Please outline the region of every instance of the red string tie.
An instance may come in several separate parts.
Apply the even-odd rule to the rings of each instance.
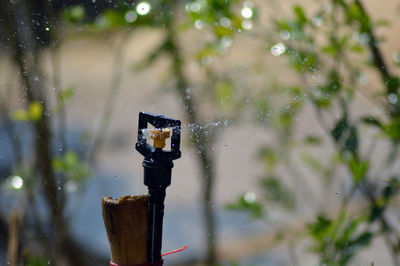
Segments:
[[[117,264],[111,261],[110,262],[110,266],[162,266],[163,264],[163,260],[161,260],[161,261],[149,263],[147,263],[136,265],[123,265]],[[188,248],[188,246],[186,245],[182,246],[184,247],[165,253],[161,255],[164,256],[177,253],[182,251]]]

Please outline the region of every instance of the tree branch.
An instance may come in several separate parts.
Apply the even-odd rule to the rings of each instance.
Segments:
[[[109,90],[107,95],[105,104],[103,114],[100,120],[100,125],[97,131],[90,151],[88,155],[88,160],[92,165],[96,165],[96,159],[103,145],[108,132],[109,125],[111,121],[111,118],[115,109],[116,100],[118,96],[121,89],[123,72],[124,56],[124,49],[131,35],[131,31],[125,33],[121,41],[115,48],[114,60],[113,67],[114,72],[113,73],[111,82]]]

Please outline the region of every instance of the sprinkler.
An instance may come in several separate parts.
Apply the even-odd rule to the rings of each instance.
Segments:
[[[144,156],[143,164],[144,170],[144,183],[148,188],[147,230],[147,259],[149,263],[161,261],[162,233],[163,220],[164,212],[164,201],[166,194],[166,189],[171,183],[171,174],[173,166],[172,161],[181,157],[180,145],[181,125],[181,121],[169,118],[162,115],[157,115],[144,112],[140,112],[139,117],[138,134],[136,146],[136,150]],[[165,149],[167,138],[171,138],[171,146],[169,151]],[[148,139],[153,139],[153,146],[147,143]],[[155,129],[147,128],[150,123]]]
[[[136,148],[144,157],[143,165],[144,169],[144,183],[148,188],[148,195],[138,195],[132,196],[128,195],[115,199],[111,196],[102,198],[102,213],[108,239],[110,246],[111,255],[110,266],[117,266],[130,265],[135,266],[159,266],[163,264],[162,256],[172,254],[187,248],[186,244],[183,248],[173,251],[161,255],[162,239],[162,232],[164,209],[164,201],[166,194],[166,189],[171,183],[171,173],[173,166],[173,160],[177,159],[181,156],[180,145],[180,128],[181,122],[164,116],[141,112],[139,115],[139,121],[138,134]],[[170,148],[166,147],[166,142],[170,138]],[[148,128],[150,124],[155,128]]]

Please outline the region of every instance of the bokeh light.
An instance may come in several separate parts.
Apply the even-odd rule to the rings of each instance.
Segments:
[[[149,3],[147,2],[142,2],[138,4],[136,8],[136,12],[140,15],[147,15],[150,11],[151,7]]]
[[[18,190],[22,188],[23,186],[23,179],[19,176],[16,175],[11,178],[11,184],[13,188]]]
[[[286,50],[286,46],[282,43],[278,43],[274,45],[273,45],[270,50],[272,55],[277,56],[279,56],[283,54]]]

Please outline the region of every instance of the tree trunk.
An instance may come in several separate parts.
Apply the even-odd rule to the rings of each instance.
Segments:
[[[207,246],[206,261],[207,265],[215,265],[217,261],[216,256],[216,250],[217,242],[216,235],[215,216],[213,207],[214,201],[213,192],[215,176],[215,172],[212,155],[214,153],[206,147],[210,147],[215,138],[207,136],[200,129],[201,124],[194,100],[193,95],[190,95],[189,89],[189,83],[186,78],[183,69],[183,64],[181,51],[178,45],[176,33],[171,20],[166,26],[168,33],[167,41],[169,49],[169,53],[172,61],[173,69],[173,74],[176,78],[177,93],[181,98],[183,102],[183,109],[186,114],[186,117],[189,124],[193,125],[191,136],[195,150],[198,155],[198,160],[200,163],[202,191],[202,203],[207,241],[206,240]]]
[[[199,158],[203,179],[202,191],[203,197],[203,217],[205,225],[207,236],[207,242],[206,265],[215,265],[217,261],[216,252],[216,247],[217,239],[216,232],[215,213],[213,203],[214,205],[214,196],[215,172],[212,155],[208,151],[204,151],[199,154]]]

